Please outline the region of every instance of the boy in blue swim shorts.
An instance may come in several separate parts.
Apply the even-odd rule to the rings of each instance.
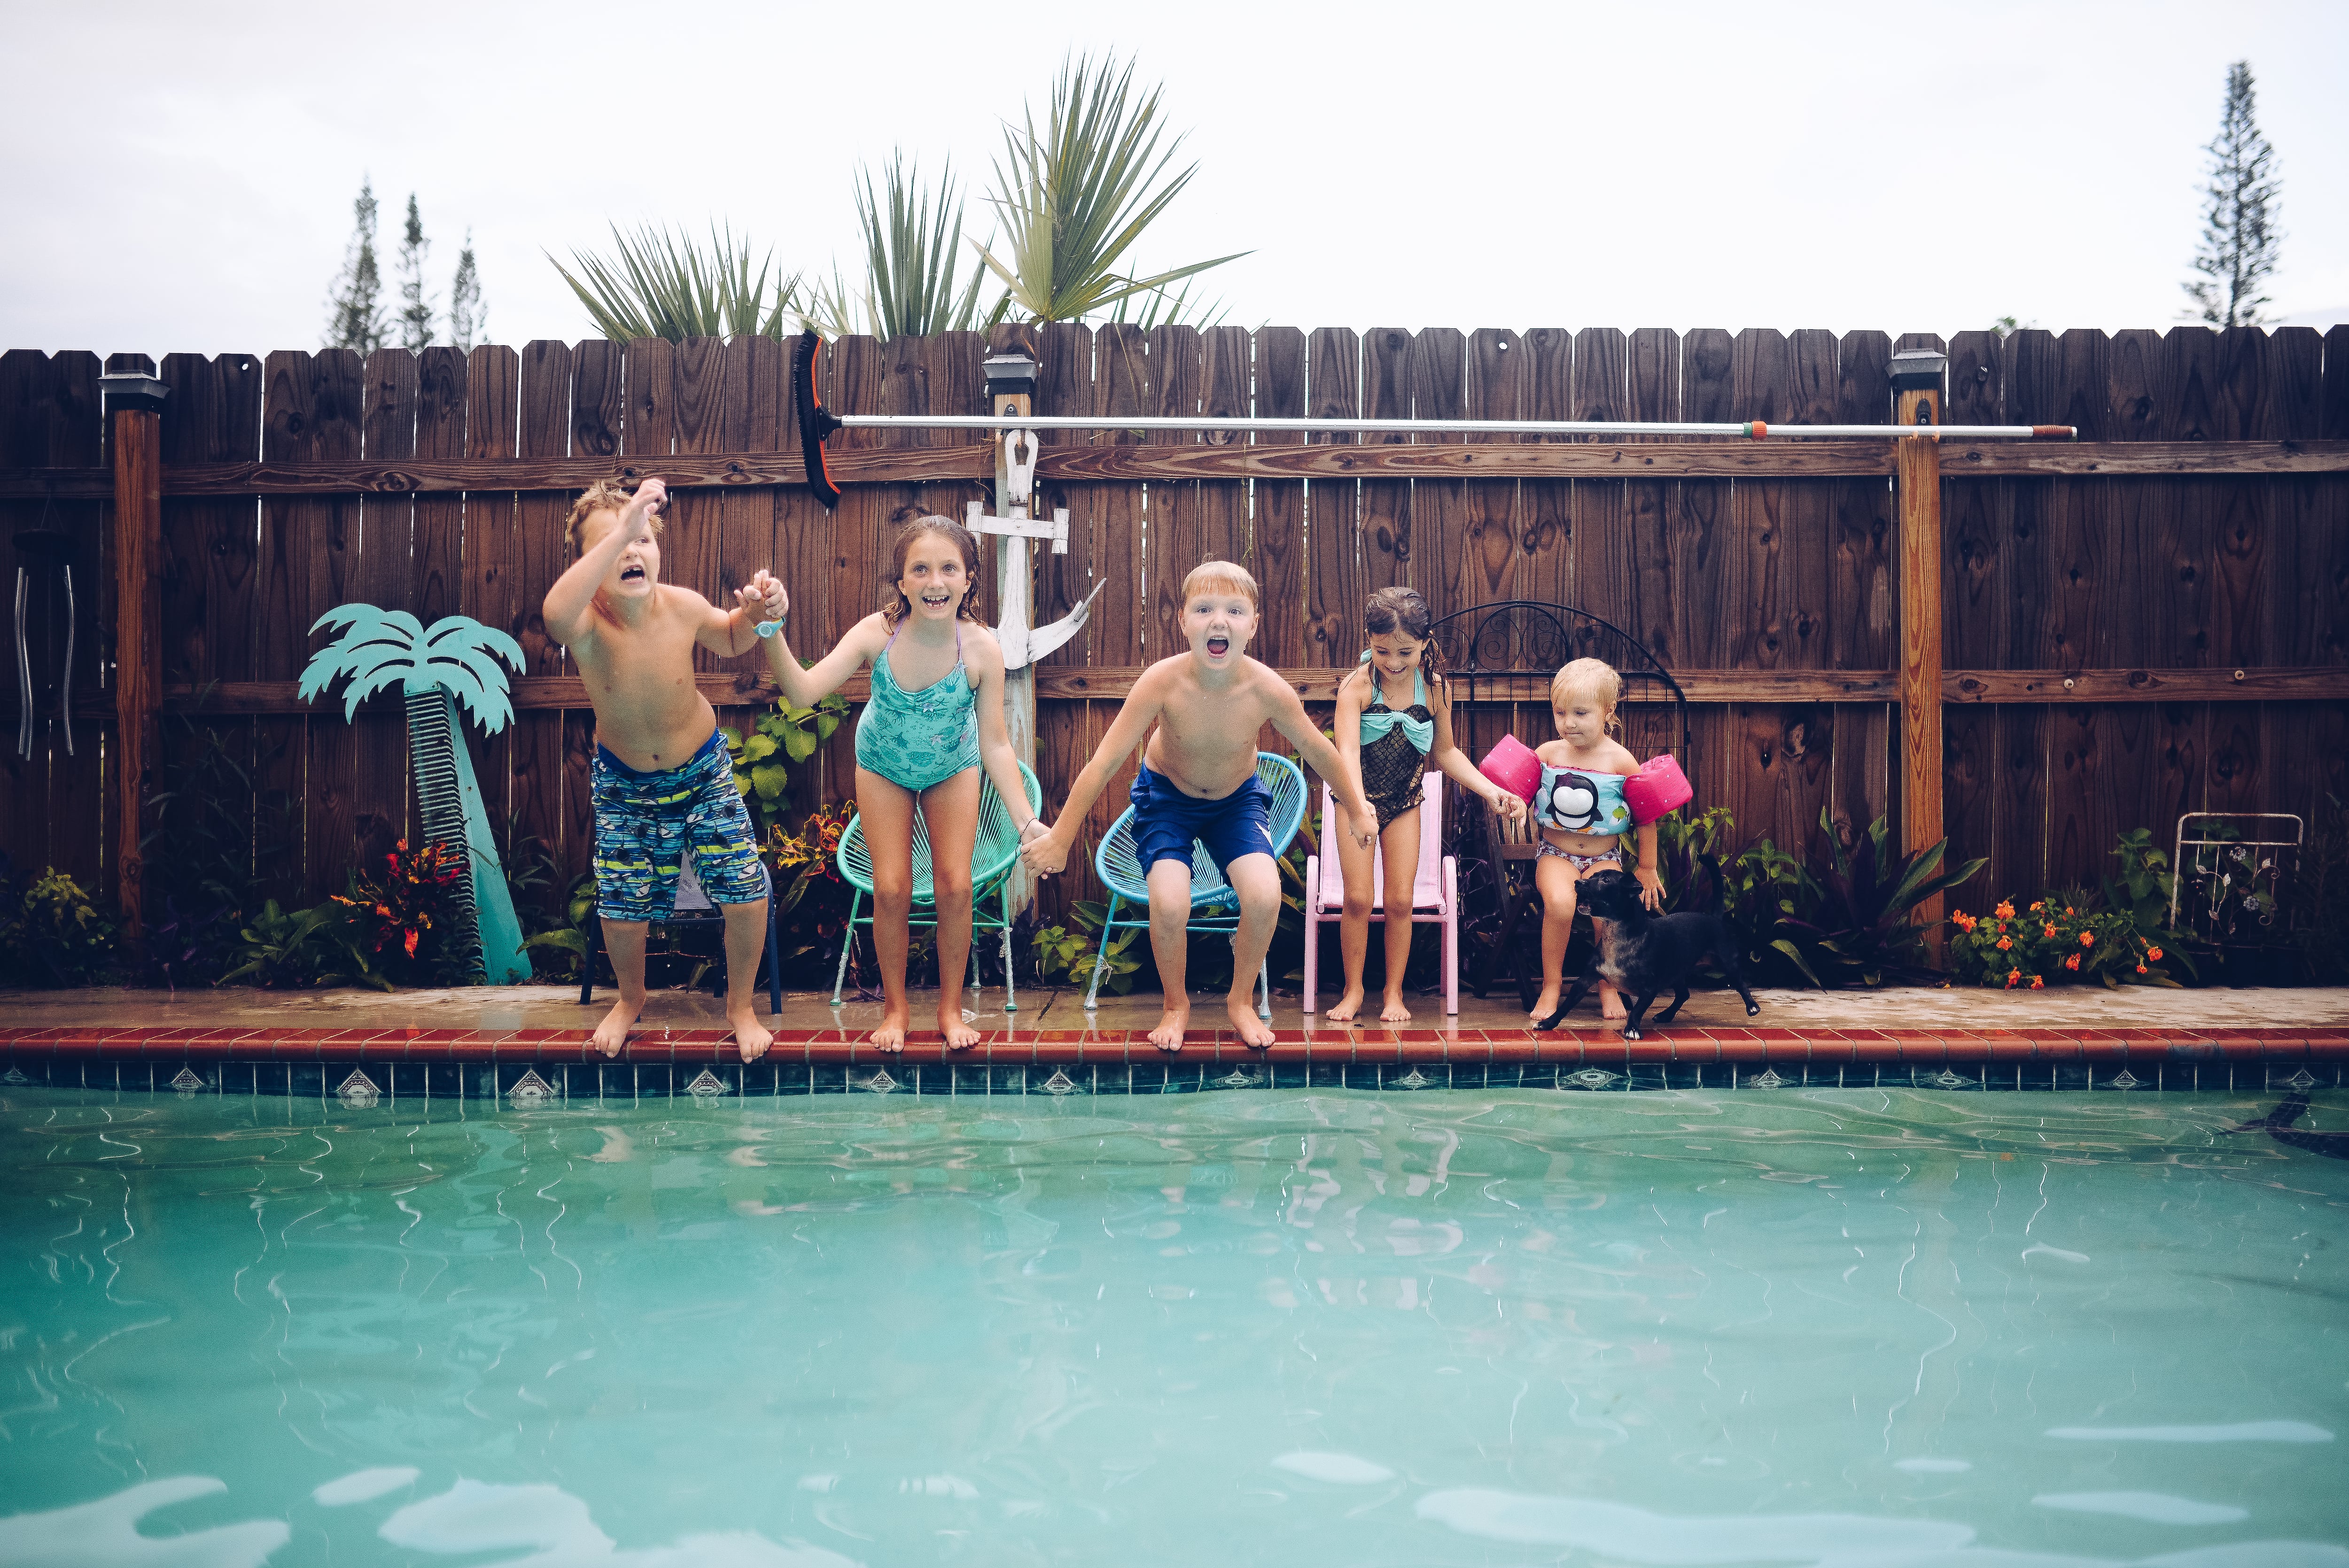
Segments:
[[[1058,823],[1022,851],[1030,871],[1045,875],[1064,867],[1079,827],[1124,758],[1147,738],[1143,766],[1132,789],[1134,840],[1147,878],[1153,948],[1164,990],[1164,1014],[1150,1040],[1166,1052],[1180,1050],[1190,1011],[1185,980],[1194,841],[1204,846],[1238,897],[1240,914],[1227,1014],[1244,1042],[1257,1049],[1272,1044],[1272,1030],[1257,1016],[1251,993],[1276,925],[1280,898],[1276,858],[1285,846],[1271,841],[1268,793],[1257,776],[1257,740],[1263,724],[1271,724],[1331,788],[1358,842],[1376,841],[1377,818],[1335,747],[1307,717],[1296,692],[1274,671],[1244,652],[1257,623],[1258,589],[1251,574],[1234,563],[1210,560],[1192,571],[1184,583],[1181,629],[1188,649],[1146,668],[1092,758],[1073,781]]]
[[[607,1056],[616,1056],[646,1005],[645,969],[648,925],[672,913],[682,857],[691,854],[698,881],[725,917],[728,1018],[745,1063],[766,1052],[772,1037],[756,1019],[752,986],[766,930],[767,878],[714,710],[695,685],[692,654],[697,645],[726,657],[755,649],[757,622],[770,617],[761,592],[746,586],[735,609],[722,612],[692,590],[659,583],[658,508],[667,497],[662,480],[648,478],[631,493],[608,480],[594,485],[574,503],[566,531],[574,560],[546,594],[542,610],[547,634],[570,651],[596,713],[596,747],[591,768],[598,907],[621,997],[594,1033],[594,1044]]]

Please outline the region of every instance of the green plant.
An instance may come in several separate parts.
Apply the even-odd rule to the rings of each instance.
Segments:
[[[885,197],[876,194],[870,170],[861,170],[855,202],[867,253],[863,290],[853,294],[835,266],[832,282],[815,284],[809,304],[809,318],[827,338],[864,331],[880,340],[966,330],[999,319],[1008,306],[1008,295],[983,319],[978,298],[987,274],[983,263],[973,263],[966,284],[955,280],[964,218],[949,164],[941,178],[935,203],[928,189],[917,189],[918,167],[908,169],[901,153],[895,153],[884,172]]]
[[[779,948],[783,963],[835,953],[842,939],[853,890],[837,867],[839,843],[854,814],[853,803],[824,804],[803,819],[799,833],[787,835],[780,825],[770,827],[762,854],[774,879],[780,927]]]
[[[581,276],[549,257],[605,337],[615,342],[656,337],[676,342],[697,337],[754,335],[779,338],[796,335],[802,277],[775,272],[771,253],[758,262],[755,275],[749,241],[737,241],[730,231],[713,228],[708,252],[686,233],[646,224],[633,235],[613,227],[615,259],[573,252]]]
[[[811,707],[795,707],[781,696],[755,720],[747,735],[723,730],[733,763],[736,786],[757,812],[761,831],[772,833],[789,809],[790,769],[812,758],[823,744],[833,735],[850,712],[845,699],[833,692]]]
[[[1781,920],[1806,913],[1803,902],[1810,890],[1799,861],[1764,839],[1722,861],[1723,848],[1734,841],[1735,821],[1727,807],[1712,807],[1700,813],[1675,813],[1659,820],[1659,871],[1665,884],[1665,912],[1697,911],[1721,915],[1737,944],[1752,984],[1794,979],[1786,955],[1774,944]]]
[[[1820,824],[1833,848],[1833,862],[1824,874],[1804,872],[1816,903],[1810,919],[1784,916],[1771,945],[1787,957],[1808,983],[1825,989],[1881,985],[1889,979],[1925,981],[1936,975],[1927,963],[1930,926],[1913,922],[1913,912],[1928,899],[1963,884],[1988,864],[1986,859],[1973,860],[1950,874],[1938,874],[1947,851],[1947,839],[1900,861],[1889,849],[1887,819],[1878,817],[1855,848],[1847,851],[1835,832],[1830,814],[1822,808]]]
[[[308,909],[285,911],[272,898],[241,932],[243,963],[222,976],[220,985],[248,978],[264,987],[308,988],[362,984],[388,991],[393,988],[389,980],[374,969],[366,952],[354,938],[346,905],[334,898]]]
[[[1957,933],[1949,944],[1952,968],[1959,978],[2004,989],[2043,989],[2047,984],[2095,979],[2116,990],[2127,983],[2177,987],[2162,961],[2171,954],[2160,943],[2139,934],[2136,917],[2127,910],[2094,907],[2084,892],[2054,891],[2029,903],[2020,915],[2012,899],[2000,902],[1989,916],[1973,916],[1954,910],[1950,919]]]
[[[12,878],[0,882],[7,901],[0,910],[0,952],[6,967],[32,984],[57,987],[81,986],[98,981],[112,966],[116,943],[116,930],[71,876],[50,866],[18,894]]]
[[[1112,57],[1097,68],[1081,56],[1064,64],[1054,86],[1046,132],[1040,137],[1029,112],[1018,127],[1005,126],[1006,157],[995,164],[995,190],[989,200],[1009,232],[1004,256],[979,246],[984,263],[1006,284],[1011,304],[1034,322],[1075,321],[1237,258],[1240,253],[1138,277],[1121,270],[1123,259],[1197,170],[1195,163],[1174,173],[1168,169],[1183,139],[1179,134],[1160,150],[1159,88],[1134,98],[1131,62],[1120,72]]]
[[[2152,844],[2150,829],[2132,829],[2121,832],[2110,855],[2119,862],[2119,874],[2104,876],[2100,891],[2105,908],[2125,916],[2140,946],[2161,948],[2191,976],[2198,975],[2182,934],[2171,928],[2168,916],[2175,882],[2168,855]]]
[[[1061,979],[1078,990],[1089,986],[1096,965],[1102,969],[1101,989],[1119,995],[1132,992],[1148,950],[1145,943],[1140,954],[1132,951],[1147,934],[1140,927],[1123,929],[1102,950],[1100,937],[1108,915],[1103,903],[1082,900],[1071,907],[1074,931],[1059,924],[1038,929],[1031,937],[1038,983],[1050,985]]]
[[[239,930],[301,838],[300,801],[284,789],[257,787],[256,779],[276,777],[288,743],[241,723],[225,726],[200,713],[171,715],[170,766],[155,771],[170,786],[146,797],[148,830],[140,841],[147,876],[146,964],[150,978],[174,987],[181,983],[214,982],[243,959]]]

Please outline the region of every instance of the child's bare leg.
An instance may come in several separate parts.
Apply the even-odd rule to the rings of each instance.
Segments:
[[[1554,855],[1543,855],[1536,861],[1535,878],[1545,905],[1542,935],[1543,986],[1531,1015],[1536,1020],[1546,1018],[1555,1012],[1562,985],[1562,968],[1571,935],[1577,899],[1576,877],[1569,862]]]
[[[745,1064],[762,1057],[772,1042],[772,1034],[757,1020],[755,981],[767,932],[765,900],[719,905],[724,920],[727,965],[726,1016]]]
[[[1411,920],[1413,882],[1420,851],[1421,819],[1416,810],[1406,812],[1389,824],[1381,838],[1381,851],[1388,872],[1385,904],[1385,978],[1381,1021],[1392,1024],[1410,1021],[1412,1016],[1402,997],[1414,928]]]
[[[1273,1031],[1256,1011],[1256,985],[1277,924],[1280,901],[1279,875],[1271,855],[1257,853],[1237,857],[1226,869],[1226,876],[1238,896],[1241,915],[1233,941],[1233,979],[1227,997],[1227,1014],[1246,1046],[1262,1049],[1273,1044]]]
[[[1330,1023],[1351,1023],[1358,1016],[1364,998],[1363,978],[1369,938],[1369,925],[1373,899],[1373,851],[1356,842],[1350,832],[1341,832],[1338,839],[1338,851],[1343,880],[1344,898],[1340,923],[1340,936],[1344,981],[1342,997],[1323,1015]]]
[[[980,1034],[963,1018],[963,997],[971,946],[973,898],[971,871],[980,790],[980,770],[973,767],[931,788],[922,796],[922,810],[931,848],[939,972],[938,1026],[948,1049],[964,1049],[977,1043]]]
[[[1150,1042],[1167,1053],[1180,1050],[1189,1015],[1186,982],[1187,936],[1192,876],[1188,863],[1169,859],[1154,862],[1147,874],[1152,947],[1164,990],[1162,1020],[1149,1035]]]
[[[646,954],[648,923],[603,920],[604,947],[611,961],[618,985],[619,999],[595,1029],[592,1044],[606,1057],[616,1057],[646,1005]]]
[[[884,993],[884,1017],[868,1039],[883,1052],[901,1051],[911,1017],[905,986],[912,886],[911,851],[915,798],[910,792],[860,767],[856,771],[856,799],[874,874],[874,938]]]

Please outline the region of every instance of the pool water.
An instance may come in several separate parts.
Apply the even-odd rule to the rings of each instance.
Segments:
[[[2090,1560],[2214,1568],[2349,1565],[2349,1162],[2227,1127],[2263,1116],[2273,1098],[1831,1090],[1619,1094],[1282,1092],[994,1101],[868,1097],[519,1110],[471,1102],[374,1107],[33,1089],[0,1098],[6,1284],[0,1306],[0,1563],[187,1564],[1492,1563],[1905,1563],[1998,1568]],[[2320,1093],[2301,1130],[2349,1128],[2349,1094]]]

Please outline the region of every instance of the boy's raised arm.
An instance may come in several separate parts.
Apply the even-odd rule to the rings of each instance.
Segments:
[[[1023,847],[1023,861],[1030,873],[1048,874],[1063,869],[1073,844],[1078,828],[1107,786],[1121,760],[1145,739],[1150,727],[1158,717],[1165,679],[1155,665],[1140,676],[1094,753],[1071,786],[1059,818],[1048,833]]]
[[[1339,748],[1312,724],[1294,689],[1268,671],[1263,676],[1274,696],[1270,721],[1278,732],[1297,747],[1307,764],[1330,786],[1340,806],[1351,818],[1350,830],[1357,842],[1366,847],[1378,842],[1377,814],[1365,799],[1356,769],[1350,767]]]
[[[615,562],[628,546],[649,534],[650,511],[667,497],[665,486],[659,479],[647,479],[638,486],[616,524],[567,568],[549,589],[542,605],[543,623],[549,636],[567,647],[585,635],[591,624],[590,611],[597,592]]]

